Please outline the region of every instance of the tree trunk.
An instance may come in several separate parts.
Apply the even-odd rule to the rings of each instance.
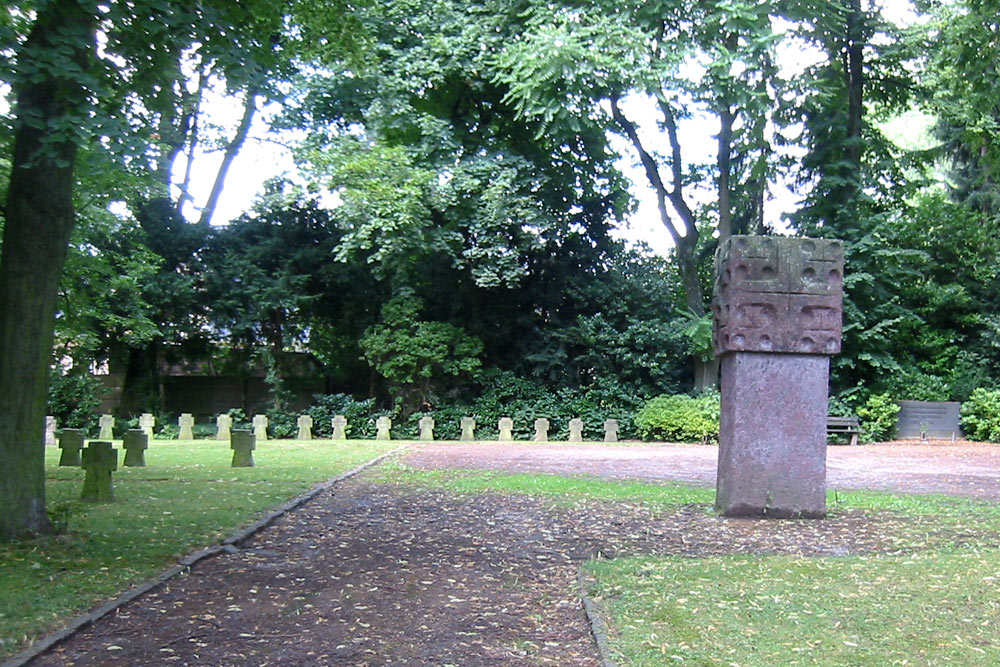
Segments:
[[[74,222],[72,197],[77,147],[67,126],[86,96],[86,90],[70,69],[65,69],[67,54],[78,67],[85,69],[93,56],[95,15],[87,13],[76,0],[63,0],[42,4],[32,30],[19,54],[19,70],[34,65],[38,71],[16,83],[17,126],[7,201],[0,273],[0,432],[0,540],[51,531],[45,504],[44,433],[48,370],[51,359],[58,287]]]

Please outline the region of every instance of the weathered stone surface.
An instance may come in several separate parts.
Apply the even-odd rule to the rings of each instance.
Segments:
[[[142,413],[139,418],[139,428],[143,430],[147,435],[150,440],[154,437],[155,417],[150,413]]]
[[[583,431],[584,425],[582,420],[578,418],[569,420],[569,431],[568,442],[583,442]]]
[[[419,440],[426,441],[434,441],[434,433],[433,433],[435,422],[433,418],[429,416],[425,416],[418,421],[419,431]]]
[[[842,241],[837,240],[774,237],[734,236],[720,247],[717,257],[715,293],[713,303],[715,355],[741,351],[830,355],[839,353],[841,344],[842,291],[844,254]]]
[[[103,414],[99,419],[99,426],[100,430],[98,436],[100,440],[113,440],[113,430],[115,421],[113,416],[109,414]]]
[[[613,419],[607,419],[604,424],[604,442],[618,442],[619,425],[617,420]]]
[[[57,444],[56,437],[57,422],[55,416],[46,416],[45,421],[45,427],[44,444],[47,446],[54,446]]]
[[[112,502],[114,498],[112,478],[112,472],[117,469],[117,451],[113,449],[111,442],[101,441],[92,441],[82,452],[82,466],[86,473],[80,501],[89,502]]]
[[[252,422],[253,430],[253,434],[256,440],[267,440],[268,438],[267,432],[268,422],[267,415],[259,414],[254,416]]]
[[[185,440],[193,440],[194,438],[193,430],[194,422],[194,416],[190,413],[182,413],[179,418],[179,430],[178,439]]]
[[[534,421],[534,434],[533,439],[537,442],[548,442],[548,432],[550,428],[550,423],[548,419],[544,418],[539,418]]]
[[[722,356],[722,404],[717,482],[716,509],[726,516],[749,516],[821,518],[825,515],[826,485],[825,481],[827,397],[829,358],[823,355],[774,354],[751,352],[735,352]]]
[[[346,428],[348,423],[346,417],[342,415],[336,415],[332,421],[333,434],[331,439],[338,440],[346,440]]]
[[[231,434],[231,448],[233,452],[231,467],[254,467],[255,463],[253,456],[253,452],[256,447],[256,437],[254,433],[248,430],[233,430]]]
[[[130,429],[123,435],[123,448],[125,451],[123,466],[128,467],[146,467],[145,454],[145,450],[148,449],[148,437],[142,429]]]
[[[376,440],[391,440],[391,430],[392,422],[390,417],[383,416],[376,419]]]
[[[61,450],[59,464],[59,466],[81,466],[81,451],[84,446],[84,432],[80,429],[67,429],[62,430],[58,438],[58,445]]]
[[[309,415],[302,415],[297,419],[298,433],[298,440],[312,440],[312,435],[311,431],[313,424],[313,418]]]
[[[460,440],[470,442],[475,440],[475,434],[476,422],[474,418],[468,417],[464,417],[460,419],[460,425],[461,431]]]
[[[231,439],[233,420],[231,416],[227,414],[219,414],[216,419],[216,440],[222,441],[226,441]]]
[[[512,432],[513,426],[513,420],[508,417],[499,418],[498,425],[498,432],[499,430],[498,439],[500,441],[513,441],[513,436]]]

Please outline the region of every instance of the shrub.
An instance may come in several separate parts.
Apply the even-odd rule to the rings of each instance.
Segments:
[[[305,412],[313,417],[313,437],[328,438],[332,436],[332,420],[337,415],[343,415],[347,420],[346,435],[350,438],[370,438],[375,436],[374,422],[368,423],[375,403],[373,399],[358,400],[347,394],[340,393],[336,394],[317,394],[313,396],[313,403]]]
[[[53,372],[50,380],[48,400],[48,414],[56,417],[59,428],[79,428],[91,433],[97,425],[96,414],[101,402],[101,397],[105,390],[103,383],[97,378],[88,373],[76,372],[61,374]]]
[[[697,397],[680,394],[660,396],[649,400],[635,416],[634,421],[640,436],[645,440],[657,440],[687,442],[696,442],[717,441],[719,434],[720,399],[718,393],[706,393]]]
[[[995,442],[1000,442],[1000,391],[977,388],[971,394],[968,400],[961,405],[960,425],[967,437],[973,440]]]
[[[888,393],[870,395],[864,404],[858,407],[857,414],[861,423],[862,438],[864,442],[884,441],[894,439],[900,407]]]

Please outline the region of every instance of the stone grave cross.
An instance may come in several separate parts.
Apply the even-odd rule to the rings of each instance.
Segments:
[[[332,419],[333,434],[332,438],[335,440],[345,440],[346,436],[347,418],[343,415],[337,415]]]
[[[498,425],[498,441],[513,441],[513,436],[512,432],[513,426],[513,420],[508,417],[499,418]]]
[[[101,441],[91,441],[82,453],[82,466],[86,472],[81,498],[85,502],[112,502],[114,498],[112,478],[112,472],[117,469],[118,455],[111,442]]]
[[[217,416],[216,423],[216,440],[223,441],[230,440],[231,436],[233,421],[232,417],[227,414],[221,414]]]
[[[618,442],[618,437],[619,425],[617,420],[613,419],[607,419],[604,424],[604,442]]]
[[[583,442],[583,431],[584,425],[582,419],[576,418],[569,421],[569,431],[568,442]]]
[[[464,417],[460,419],[460,425],[461,431],[460,440],[468,442],[475,441],[475,434],[476,422],[474,418],[470,417]]]
[[[267,434],[268,420],[267,415],[259,414],[254,416],[252,422],[253,430],[253,434],[256,440],[267,440]]]
[[[429,416],[425,416],[420,419],[418,423],[419,429],[419,440],[426,441],[434,441],[434,434],[433,432],[435,424],[433,417]]]
[[[548,433],[550,426],[549,420],[545,418],[537,418],[534,422],[534,441],[539,442],[544,442],[548,441]]]
[[[377,431],[375,440],[391,440],[391,428],[392,422],[390,417],[383,416],[376,419],[376,427]]]
[[[100,440],[113,440],[114,417],[110,414],[103,414],[99,419],[99,426],[100,430],[98,436]]]
[[[309,415],[302,415],[297,419],[298,433],[298,440],[312,440],[312,435],[311,431],[313,424],[313,418]]]
[[[80,429],[67,429],[63,429],[58,439],[59,443],[58,445],[61,450],[60,455],[59,466],[81,466],[81,451],[84,446],[84,432]]]
[[[148,448],[148,438],[145,432],[141,429],[128,429],[124,435],[123,440],[123,448],[125,451],[123,466],[128,467],[146,467],[145,452]]]
[[[179,430],[178,439],[185,440],[193,440],[194,436],[193,432],[194,418],[191,413],[182,413],[179,418]]]

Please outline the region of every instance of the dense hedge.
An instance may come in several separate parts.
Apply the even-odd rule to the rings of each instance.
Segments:
[[[981,441],[1000,442],[1000,391],[980,388],[973,391],[968,400],[962,404],[961,410],[960,423],[962,429],[968,439]]]
[[[713,442],[718,440],[719,431],[720,398],[718,393],[706,393],[700,396],[694,397],[685,394],[659,396],[648,401],[635,416],[635,425],[642,439],[673,442]]]

